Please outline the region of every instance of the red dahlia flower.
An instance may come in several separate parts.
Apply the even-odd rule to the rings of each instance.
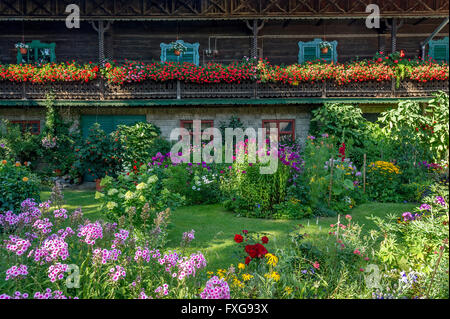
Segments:
[[[267,244],[269,241],[268,237],[264,236],[261,238],[261,240],[263,244]]]
[[[244,240],[243,239],[242,235],[236,234],[234,238],[234,240],[236,243],[240,243]]]

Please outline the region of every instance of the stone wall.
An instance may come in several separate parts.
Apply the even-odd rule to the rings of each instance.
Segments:
[[[87,108],[69,108],[65,107],[61,109],[62,114],[64,118],[74,121],[78,126],[82,115],[141,115],[145,114],[147,121],[152,123],[161,128],[163,138],[168,138],[172,129],[180,127],[180,120],[214,120],[214,127],[220,128],[221,122],[227,122],[233,115],[238,117],[243,124],[245,128],[252,127],[256,129],[262,127],[262,120],[272,120],[291,119],[295,120],[295,129],[296,139],[305,140],[308,134],[310,119],[311,106],[279,106],[272,105],[268,106],[210,107],[199,106],[195,107],[138,108],[97,108],[93,107]],[[42,129],[45,122],[45,108],[4,108],[0,109],[0,118],[11,120],[40,120]]]

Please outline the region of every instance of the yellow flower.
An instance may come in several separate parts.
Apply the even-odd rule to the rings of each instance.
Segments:
[[[273,272],[272,274],[272,278],[276,281],[279,281],[280,280],[280,276],[277,272]]]
[[[26,182],[30,179],[27,177],[23,177],[22,181],[23,179],[23,182]]]
[[[271,278],[275,280],[275,281],[279,281],[280,279],[280,275],[276,272],[271,272],[273,273],[269,273],[265,274],[265,277],[269,279],[271,279]]]
[[[253,278],[254,278],[254,276],[249,274],[243,274],[242,277],[244,281],[248,281]]]
[[[288,287],[284,287],[286,288],[284,289],[287,294],[290,295],[293,291],[293,289],[291,287],[287,286]]]
[[[267,259],[267,263],[268,265],[272,265],[274,268],[277,264],[278,262],[278,257],[277,257],[274,255],[270,253],[266,254],[265,256]]]
[[[238,269],[244,270],[245,268],[245,264],[241,263],[238,264]]]

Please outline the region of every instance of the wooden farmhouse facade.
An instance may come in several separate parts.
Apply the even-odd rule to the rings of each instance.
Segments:
[[[127,60],[148,63],[155,61],[187,62],[202,66],[212,63],[228,64],[246,57],[266,58],[272,65],[288,65],[321,59],[334,64],[373,58],[377,52],[391,53],[402,50],[407,58],[429,56],[440,62],[448,62],[448,28],[449,0],[213,0],[69,0],[0,0],[0,65],[40,63],[42,58],[47,62],[76,61],[80,63],[123,63]],[[298,84],[245,81],[237,83],[192,83],[178,80],[164,81],[148,80],[117,85],[99,77],[87,82],[57,82],[44,84],[4,80],[0,79],[0,117],[20,124],[35,133],[39,133],[44,122],[46,93],[52,92],[64,116],[73,119],[84,132],[96,121],[107,131],[119,124],[148,121],[160,127],[164,136],[168,137],[173,127],[188,126],[193,119],[203,120],[206,126],[215,126],[233,116],[237,116],[245,126],[261,127],[266,125],[279,127],[281,133],[302,139],[306,137],[309,127],[310,111],[326,102],[345,102],[359,104],[368,117],[405,98],[409,98],[425,101],[436,90],[448,91],[448,81],[434,81],[419,83],[405,79],[398,86],[394,80],[355,82],[339,85],[331,81],[306,82]],[[71,3],[79,8],[80,28],[67,28],[66,21],[69,14],[66,10]],[[376,4],[380,12],[379,27],[368,28],[365,21],[372,12],[366,8],[371,4]],[[180,56],[173,53],[169,43],[182,42],[186,51]],[[29,45],[28,53],[22,53],[14,45],[20,41]],[[321,51],[320,45],[323,41],[332,44],[326,54]]]

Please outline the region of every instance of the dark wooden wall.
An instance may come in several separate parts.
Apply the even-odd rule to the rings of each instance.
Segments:
[[[173,21],[157,22],[119,21],[114,22],[106,34],[105,42],[106,56],[121,61],[125,59],[144,61],[160,60],[160,43],[182,39],[187,42],[200,42],[200,63],[213,61],[226,63],[250,55],[251,33],[244,21],[215,20],[217,21],[177,22]],[[297,62],[298,48],[297,41],[308,41],[317,37],[338,41],[338,58],[341,63],[356,57],[365,58],[372,57],[383,45],[386,52],[390,52],[391,42],[389,30],[366,29],[364,20],[323,20],[313,19],[284,21],[274,20],[266,22],[260,33],[258,44],[261,54],[272,62],[278,64],[284,63],[288,64]],[[14,44],[21,41],[40,40],[44,42],[56,42],[57,61],[76,60],[85,62],[98,60],[98,41],[97,34],[89,23],[82,21],[80,29],[66,29],[64,22],[34,21],[36,22],[0,22],[0,63],[12,63],[16,62]],[[437,19],[405,19],[403,26],[398,30],[397,49],[404,49],[409,57],[419,56],[421,43],[443,20]],[[219,55],[212,57],[205,56],[204,50],[208,48],[209,38],[212,50],[217,49]],[[440,33],[438,37],[449,35],[448,24]]]

